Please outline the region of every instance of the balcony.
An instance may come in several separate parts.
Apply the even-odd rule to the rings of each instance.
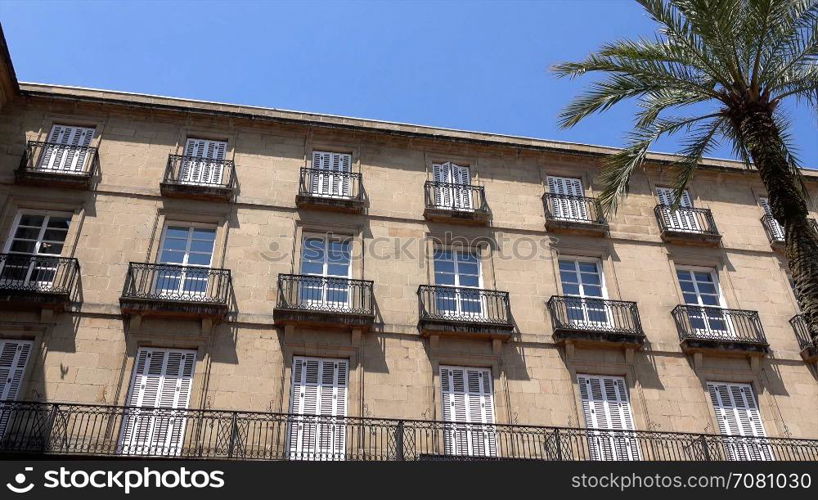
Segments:
[[[645,335],[642,329],[637,304],[633,302],[562,296],[552,296],[547,303],[552,320],[553,336],[556,343],[564,345],[567,341],[598,347],[618,347],[634,349],[640,349],[645,341]]]
[[[783,227],[776,221],[772,215],[764,215],[761,219],[761,221],[771,245],[777,248],[783,248],[785,241],[785,233]]]
[[[15,179],[18,184],[86,190],[90,188],[91,182],[99,167],[97,149],[93,147],[69,145],[45,142],[29,141],[19,166],[15,173]]]
[[[608,230],[608,225],[598,202],[595,198],[546,193],[542,197],[544,206],[546,222],[546,229],[550,232],[559,232],[595,236],[604,236]]]
[[[480,225],[487,224],[491,217],[491,213],[486,200],[484,187],[442,182],[427,181],[424,186],[425,207],[424,216],[427,220],[434,221],[464,223]]]
[[[710,246],[717,246],[721,240],[721,236],[716,227],[712,212],[708,209],[686,208],[682,207],[674,209],[666,205],[657,205],[654,210],[661,232],[661,238],[665,241],[671,243]]]
[[[229,160],[217,160],[193,156],[169,155],[163,180],[160,185],[162,195],[169,197],[222,201],[230,201],[234,196],[237,190],[237,181],[234,162]]]
[[[419,330],[423,336],[451,336],[465,338],[477,338],[507,340],[511,337],[514,327],[511,317],[508,292],[470,288],[442,286],[421,285],[418,289],[420,315],[419,316]]]
[[[120,301],[122,313],[132,318],[132,327],[137,328],[143,316],[152,316],[182,319],[201,319],[204,331],[208,330],[213,323],[222,320],[227,316],[233,293],[230,269],[224,269],[166,264],[140,263],[130,262]]]
[[[366,200],[362,186],[362,177],[360,173],[310,168],[301,168],[298,193],[296,197],[296,205],[300,208],[325,209],[350,213],[362,213],[366,205]]]
[[[342,278],[306,275],[280,274],[278,278],[278,297],[274,312],[275,323],[310,326],[368,328],[374,323],[373,281]]]
[[[289,460],[354,461],[514,460],[569,461],[818,461],[818,440],[790,438],[771,438],[651,431],[624,431],[500,424],[487,425],[425,420],[407,420],[364,417],[325,417],[278,413],[213,410],[145,408],[102,405],[3,401],[0,405],[0,418],[4,431],[0,440],[0,454],[20,457],[159,457],[191,459],[276,461]],[[137,434],[127,431],[136,427],[144,431]]]
[[[65,310],[71,303],[79,298],[80,266],[77,259],[71,258],[17,254],[0,254],[0,304],[14,309],[29,308],[59,312]]]
[[[800,354],[803,360],[808,363],[818,362],[818,342],[810,336],[809,330],[804,316],[803,314],[799,314],[790,319],[790,323],[794,331],[801,350]]]
[[[682,349],[687,353],[701,352],[719,353],[725,355],[763,356],[768,352],[768,345],[757,311],[752,311],[685,305],[678,305],[673,309],[672,314],[677,326]]]

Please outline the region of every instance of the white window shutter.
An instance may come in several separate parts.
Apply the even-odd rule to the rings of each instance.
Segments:
[[[0,400],[14,401],[19,398],[27,364],[33,347],[33,342],[24,340],[0,340]],[[11,415],[10,411],[4,411],[3,404],[0,404],[0,439],[4,436]]]
[[[468,166],[463,166],[452,163],[451,162],[452,182],[458,186],[454,186],[455,192],[454,196],[455,204],[455,208],[463,210],[470,210],[472,207],[471,192],[467,186],[470,186],[471,182],[470,169]]]
[[[135,408],[128,411],[120,439],[120,451],[125,454],[140,454],[174,456],[180,453],[183,442],[186,419],[185,411],[171,411],[188,409],[195,363],[196,352],[191,350],[141,348],[137,354],[127,403]]]
[[[452,193],[449,186],[440,185],[440,184],[451,182],[450,178],[451,174],[450,164],[448,163],[440,164],[436,162],[433,166],[433,178],[434,182],[439,184],[435,188],[435,206],[443,208],[450,207],[452,203],[451,197]]]
[[[223,163],[227,149],[226,141],[220,141],[192,138],[187,138],[184,155],[179,175],[179,182],[210,185],[215,184],[220,184],[223,174]]]
[[[679,205],[679,209],[672,211],[668,209],[663,210],[662,215],[668,227],[672,229],[683,230],[699,230],[699,224],[694,213],[686,209],[690,209],[694,208],[688,189],[683,192]],[[675,200],[674,194],[675,190],[671,188],[657,187],[657,195],[661,204],[668,207],[672,206]]]
[[[584,201],[580,199],[560,198],[553,200],[555,217],[559,219],[580,220],[587,220],[588,216]],[[584,190],[581,179],[564,177],[548,176],[547,180],[550,192],[563,197],[584,197]]]
[[[773,456],[771,448],[765,439],[766,435],[753,389],[749,384],[731,383],[708,383],[708,388],[721,434],[727,436],[725,446],[728,460],[772,460]]]
[[[26,366],[30,356],[33,342],[24,340],[0,340],[0,400],[15,400],[19,397]]]
[[[588,432],[588,447],[591,460],[638,460],[640,455],[636,436],[625,431],[635,431],[630,403],[624,378],[592,375],[577,375],[585,420],[586,428],[598,430]],[[604,432],[609,430],[614,432]]]
[[[348,360],[338,359],[295,357],[293,363],[290,413],[298,416],[290,423],[289,436],[290,458],[305,460],[343,460],[345,455],[345,424],[342,419],[337,422],[336,417],[345,417],[347,408]]]
[[[83,168],[87,155],[85,151],[78,151],[65,146],[89,146],[93,138],[95,128],[58,125],[53,125],[48,138],[49,145],[45,147],[40,162],[40,168],[54,170],[78,171]]]
[[[768,198],[764,197],[759,199],[759,203],[763,210],[765,215],[769,216],[770,229],[775,239],[784,240],[785,238],[785,233],[784,229],[772,215],[772,210]]]
[[[494,413],[493,384],[490,370],[480,368],[450,367],[442,366],[440,369],[443,418],[446,422],[445,429],[444,449],[446,454],[476,456],[497,456],[496,432],[494,428]]]

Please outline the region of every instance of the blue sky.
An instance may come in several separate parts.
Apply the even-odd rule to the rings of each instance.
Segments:
[[[547,69],[556,62],[579,59],[608,40],[652,34],[654,25],[634,2],[627,0],[464,2],[455,1],[353,2],[329,1],[139,2],[47,2],[0,0],[0,15],[19,80],[54,83],[309,111],[621,147],[632,122],[632,106],[622,106],[565,131],[557,126],[558,111],[580,90],[583,81],[557,80]],[[793,131],[803,165],[818,167],[818,117],[803,108],[792,111]],[[657,143],[656,151],[675,151],[679,139]],[[730,157],[730,149],[724,145],[712,156]]]

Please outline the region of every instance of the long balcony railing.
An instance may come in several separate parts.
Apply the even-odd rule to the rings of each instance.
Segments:
[[[590,298],[561,296],[552,296],[547,303],[551,315],[554,332],[588,332],[602,334],[618,334],[639,337],[644,337],[643,331],[637,306],[635,302]]]
[[[73,145],[34,141],[28,141],[16,175],[19,180],[51,179],[52,182],[62,180],[80,185],[87,185],[90,179],[98,169],[99,163],[97,151],[95,147]]]
[[[210,304],[227,306],[232,292],[232,282],[230,270],[214,268],[168,264],[144,263],[130,262],[121,298],[126,300]]]
[[[181,410],[81,404],[2,401],[0,405],[0,453],[18,454],[114,457],[119,456],[186,458],[190,459],[382,461],[515,459],[561,461],[702,461],[745,460],[818,461],[818,440],[746,437],[670,432],[599,430],[518,425],[487,425],[434,421],[347,417],[323,417],[273,413],[213,410]]]
[[[658,222],[663,233],[698,235],[713,238],[718,237],[719,233],[714,220],[712,213],[709,209],[680,207],[675,209],[670,206],[660,204],[655,207],[654,211]]]
[[[427,321],[432,320],[459,323],[474,323],[507,326],[511,325],[511,318],[508,292],[502,291],[462,287],[421,285],[418,290],[420,313],[420,321]]]
[[[551,193],[544,193],[543,198],[546,219],[549,221],[556,221],[583,224],[590,224],[605,225],[606,221],[597,198],[577,196],[573,196]]]
[[[486,197],[486,189],[482,186],[477,186],[447,182],[426,181],[423,189],[427,217],[433,216],[468,217],[466,218],[485,219],[491,214]]]
[[[68,258],[36,255],[8,254],[0,254],[0,294],[27,293],[59,295],[71,296],[75,291],[80,275],[80,268],[78,260],[74,258]]]
[[[370,317],[374,316],[373,281],[333,277],[308,275],[280,274],[278,278],[278,297],[276,309],[280,311],[297,311],[339,314]]]
[[[766,346],[767,342],[757,311],[729,309],[716,307],[707,307],[688,305],[678,305],[673,309],[672,313],[678,328],[680,340],[699,340],[729,343],[738,343],[762,345]]]

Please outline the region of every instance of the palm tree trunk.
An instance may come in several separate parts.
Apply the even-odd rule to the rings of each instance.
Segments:
[[[818,232],[813,227],[805,200],[799,187],[799,180],[790,168],[780,132],[773,119],[771,110],[765,108],[750,111],[738,120],[739,129],[746,141],[753,161],[767,190],[768,198],[773,217],[781,224],[785,231],[785,253],[792,278],[795,285],[796,296],[812,338],[818,342]]]

